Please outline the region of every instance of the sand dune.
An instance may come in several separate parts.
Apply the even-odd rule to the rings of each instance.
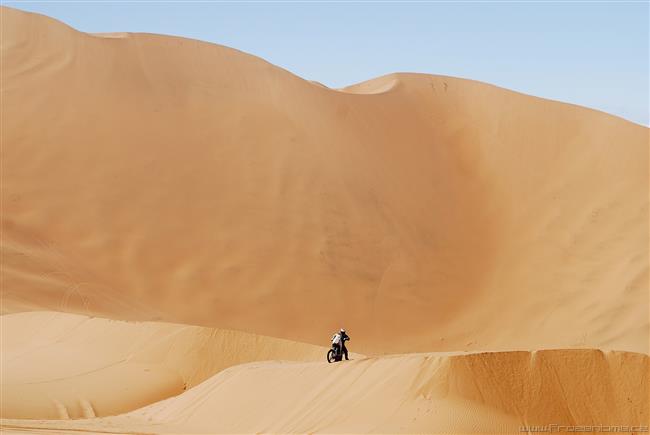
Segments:
[[[234,49],[183,38],[137,33],[84,34],[50,18],[2,7],[1,12],[2,101],[1,222],[2,427],[4,431],[194,433],[217,432],[517,432],[523,424],[648,424],[649,283],[649,129],[601,112],[520,94],[479,82],[424,74],[391,74],[341,89],[330,89]],[[351,349],[370,356],[334,366],[321,362],[331,332],[344,325],[352,336]]]
[[[318,344],[343,323],[352,331],[362,353],[555,347],[601,347],[648,353],[648,129],[596,111],[522,95],[482,83],[439,76],[395,74],[337,91],[315,85],[250,55],[208,43],[159,35],[127,34],[122,38],[102,38],[80,33],[54,20],[6,8],[2,10],[3,108],[3,234],[3,311],[58,310],[130,319],[140,310],[141,318],[240,330]],[[16,237],[44,239],[48,249],[35,250],[10,243]]]
[[[556,424],[568,426],[592,426],[608,422],[636,427],[647,426],[649,405],[647,389],[638,388],[639,382],[647,384],[650,365],[647,355],[624,352],[603,352],[595,350],[552,350],[554,351],[459,354],[422,354],[360,359],[345,364],[272,362],[251,363],[230,368],[179,396],[122,416],[82,421],[52,422],[3,421],[4,428],[79,430],[106,432],[147,431],[154,427],[157,433],[490,433],[518,433],[521,426]]]
[[[2,340],[1,379],[2,398],[0,412],[3,418],[38,418],[63,419],[112,415],[135,409],[178,394],[193,387],[224,368],[247,362],[278,359],[300,361],[324,360],[327,348],[234,331],[152,322],[125,322],[52,312],[33,312],[0,316]]]

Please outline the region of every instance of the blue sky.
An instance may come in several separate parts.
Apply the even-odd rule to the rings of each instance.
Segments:
[[[175,2],[6,2],[2,4],[51,16],[85,32],[147,32],[178,35],[227,45],[259,56],[304,78],[319,81],[331,87],[341,87],[391,72],[419,72],[464,77],[491,83],[526,93],[599,109],[649,126],[649,2],[373,2],[279,2],[275,3]]]

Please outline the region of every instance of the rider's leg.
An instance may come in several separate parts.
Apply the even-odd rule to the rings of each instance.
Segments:
[[[344,343],[342,344],[343,350],[343,352],[345,356],[346,361],[347,360],[349,360],[348,355],[348,351]]]

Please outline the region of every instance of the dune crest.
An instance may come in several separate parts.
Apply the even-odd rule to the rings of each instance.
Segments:
[[[92,33],[89,35],[103,38],[128,38],[130,33],[126,32],[109,32],[107,33]]]
[[[399,86],[400,80],[398,74],[391,74],[380,77],[342,88],[339,91],[354,94],[365,94],[369,95],[386,93],[395,89]]]

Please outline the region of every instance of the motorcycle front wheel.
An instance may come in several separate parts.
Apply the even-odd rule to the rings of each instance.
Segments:
[[[327,354],[327,359],[328,363],[331,363],[335,361],[335,355],[333,350],[331,349],[330,349]]]

